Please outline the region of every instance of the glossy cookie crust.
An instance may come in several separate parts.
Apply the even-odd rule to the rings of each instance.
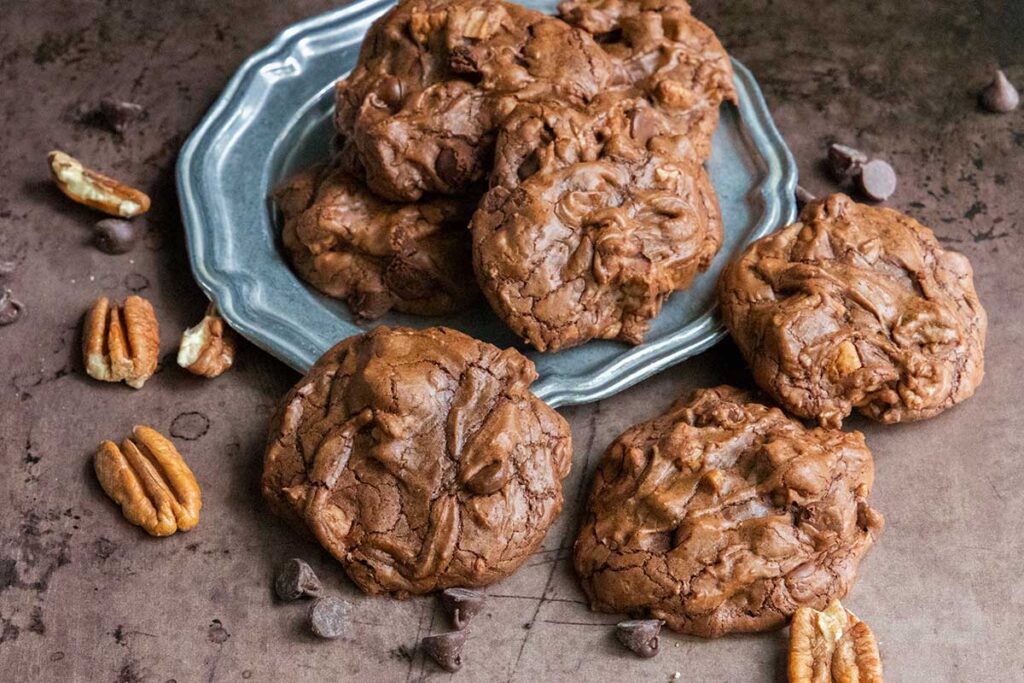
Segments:
[[[854,408],[877,421],[892,423],[929,418],[970,397],[982,380],[987,319],[975,290],[971,265],[963,255],[943,249],[930,229],[892,209],[866,206],[840,193],[806,205],[797,223],[755,242],[723,273],[719,287],[724,321],[751,368],[758,384],[791,413],[837,427]]]
[[[442,197],[417,202],[395,203],[378,198],[363,183],[337,167],[315,166],[288,180],[275,191],[274,198],[283,216],[282,242],[297,273],[324,294],[345,300],[355,315],[371,320],[392,309],[420,315],[440,315],[466,309],[480,298],[474,281],[466,226],[475,207],[475,197],[460,198]]]
[[[574,550],[576,572],[594,610],[651,615],[677,631],[707,637],[782,627],[797,608],[806,604],[819,609],[848,592],[859,563],[883,529],[883,517],[866,502],[873,484],[873,461],[861,434],[818,428],[809,430],[777,409],[755,403],[747,393],[726,386],[700,390],[673,405],[665,414],[627,430],[610,446],[596,472],[588,506]]]
[[[502,350],[450,329],[382,328],[345,340],[326,353],[284,399],[272,423],[262,479],[263,495],[276,513],[310,533],[341,563],[349,577],[364,591],[401,597],[457,586],[486,586],[514,571],[540,543],[562,506],[562,481],[569,472],[572,448],[568,423],[528,390],[536,375],[533,364],[514,349]]]

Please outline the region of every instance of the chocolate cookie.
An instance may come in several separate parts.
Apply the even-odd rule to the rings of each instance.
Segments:
[[[475,198],[436,198],[402,205],[381,200],[368,191],[364,184],[337,168],[316,166],[287,181],[273,195],[284,217],[283,244],[298,274],[319,290],[331,296],[346,300],[353,312],[363,318],[376,318],[391,309],[422,315],[439,315],[464,309],[480,297],[472,273],[470,239],[466,227],[475,205]]]
[[[586,102],[604,89],[615,75],[610,59],[588,34],[553,17],[499,0],[405,0],[372,25],[353,73],[337,84],[335,126],[342,139],[342,159],[351,171],[364,173],[369,187],[382,197],[400,201],[418,200],[424,192],[459,194],[487,176],[497,127],[520,103],[548,98],[569,102]]]
[[[559,17],[591,34],[615,64],[618,81],[642,93],[674,119],[676,131],[684,133],[702,161],[710,155],[711,138],[718,125],[720,103],[736,100],[730,59],[712,30],[693,16],[687,0],[565,0],[558,5]]]
[[[677,631],[707,637],[780,628],[800,605],[822,608],[832,599],[847,594],[861,559],[882,531],[883,518],[866,503],[873,483],[873,461],[861,434],[818,428],[809,430],[777,409],[754,403],[746,393],[730,387],[699,390],[687,400],[679,400],[667,413],[629,429],[611,445],[596,472],[588,507],[575,547],[575,568],[594,610],[650,614]]]
[[[611,93],[596,99],[595,106],[583,112],[557,104],[523,106],[508,123],[499,140],[492,187],[482,201],[472,223],[474,268],[482,290],[498,316],[539,350],[557,350],[598,338],[639,343],[670,293],[689,286],[695,275],[707,268],[722,242],[722,228],[717,198],[700,160],[692,152],[688,136],[675,134],[675,122],[643,97]]]
[[[986,316],[974,289],[971,266],[963,255],[944,250],[927,227],[894,210],[860,205],[841,193],[806,205],[798,222],[754,243],[723,274],[720,284],[723,318],[754,374],[757,383],[791,413],[837,427],[853,408],[874,419],[888,423],[928,418],[970,397],[982,379]]]
[[[637,1],[629,2],[565,2],[559,7],[563,17],[593,33],[616,68],[613,86],[585,103],[549,101],[519,105],[504,123],[498,138],[490,188],[473,219],[474,266],[481,288],[495,311],[514,331],[540,350],[557,350],[598,338],[639,343],[670,293],[689,287],[694,277],[709,266],[723,239],[717,198],[702,163],[708,155],[721,101],[734,98],[729,58],[709,28],[693,18],[683,0]]]
[[[504,351],[445,327],[420,330],[379,327],[368,333],[347,339],[328,351],[287,395],[271,426],[262,482],[263,494],[277,514],[308,530],[340,561],[349,577],[365,592],[407,596],[455,586],[482,586],[509,575],[537,548],[562,505],[562,482],[571,467],[571,439],[567,422],[527,389],[536,376],[533,363],[512,348]]]

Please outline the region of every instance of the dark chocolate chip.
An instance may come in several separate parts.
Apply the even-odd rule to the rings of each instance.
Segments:
[[[119,135],[123,135],[128,124],[143,117],[146,110],[140,105],[135,103],[110,99],[103,99],[95,111],[94,118],[95,122],[100,124]]]
[[[99,220],[95,225],[93,235],[95,247],[108,254],[124,254],[133,249],[138,240],[138,231],[132,222],[125,220],[113,218]]]
[[[443,669],[449,672],[459,671],[463,663],[462,652],[468,634],[463,629],[451,632],[427,636],[421,640],[421,647],[428,656]]]
[[[868,162],[868,157],[861,151],[845,145],[834,143],[828,147],[828,162],[829,168],[835,179],[842,181],[856,174],[862,165]]]
[[[995,113],[1005,113],[1015,110],[1019,104],[1019,93],[1001,70],[997,70],[993,80],[981,93],[979,99],[982,106],[989,111]]]
[[[461,175],[459,169],[459,165],[457,153],[450,148],[446,147],[439,152],[435,164],[435,169],[440,179],[447,184],[454,187],[459,185]]]
[[[798,208],[802,208],[816,199],[816,196],[800,185],[797,185],[794,193]]]
[[[461,630],[482,610],[485,602],[485,597],[482,593],[468,589],[455,587],[444,590],[440,596],[441,603],[451,622],[456,629]]]
[[[294,558],[287,561],[280,569],[275,580],[275,592],[281,600],[292,601],[304,597],[319,597],[323,591],[321,583],[310,566],[301,559]]]
[[[381,100],[393,111],[398,111],[402,105],[403,99],[403,92],[401,80],[393,76],[387,76],[381,83],[379,89]]]
[[[335,597],[322,597],[315,600],[310,606],[308,614],[310,627],[314,634],[322,638],[331,639],[341,636],[345,631],[348,625],[351,608],[349,603]]]
[[[895,192],[897,181],[895,170],[886,162],[879,159],[873,159],[862,167],[856,178],[858,189],[868,198],[875,201],[883,201],[887,199]]]
[[[351,307],[358,317],[369,320],[379,317],[389,310],[394,301],[393,297],[388,292],[364,290],[355,292],[349,297],[348,302]]]
[[[659,634],[664,621],[657,619],[647,619],[645,620],[630,620],[619,622],[616,626],[616,637],[622,644],[640,657],[647,658],[655,656],[659,650]]]
[[[0,326],[8,325],[17,321],[25,308],[23,304],[12,297],[11,291],[4,287],[0,292]]]

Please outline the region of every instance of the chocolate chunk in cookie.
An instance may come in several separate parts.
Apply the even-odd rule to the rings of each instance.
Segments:
[[[542,13],[499,0],[404,0],[371,27],[353,73],[337,84],[335,125],[343,143],[341,157],[349,169],[364,174],[369,188],[384,198],[401,201],[417,200],[425,193],[460,194],[487,176],[497,128],[519,103],[549,98],[570,102],[586,102],[607,87],[615,72],[609,58],[588,34]]]
[[[511,574],[539,545],[562,506],[562,482],[571,467],[571,439],[567,422],[528,390],[536,375],[534,364],[512,348],[504,351],[444,327],[422,330],[382,328],[345,340],[326,353],[285,398],[271,426],[262,482],[263,494],[277,514],[310,531],[342,565],[350,578],[365,592],[407,596],[457,586],[483,586]]]
[[[574,550],[576,571],[594,610],[648,614],[677,631],[707,637],[780,628],[800,605],[823,608],[832,598],[844,596],[854,580],[858,564],[883,529],[883,518],[866,502],[873,483],[873,461],[861,434],[820,428],[808,429],[779,410],[756,403],[745,393],[727,386],[697,391],[688,399],[678,401],[667,413],[629,429],[612,444],[596,471],[588,507]]]
[[[717,199],[705,169],[692,153],[684,136],[675,136],[673,120],[643,98],[610,94],[585,113],[556,105],[524,107],[502,133],[492,185],[472,221],[474,267],[482,290],[496,313],[517,333],[539,350],[558,350],[597,338],[639,343],[670,293],[688,287],[696,275],[707,268],[722,241],[722,226]]]
[[[963,255],[942,249],[931,230],[898,211],[862,205],[839,193],[807,205],[798,222],[754,243],[723,274],[720,284],[721,311],[731,334],[752,369],[757,383],[790,413],[836,427],[854,408],[874,419],[889,423],[928,418],[970,397],[982,379],[986,316],[975,291],[970,263]]]
[[[316,166],[294,177],[275,191],[275,199],[283,215],[283,244],[298,275],[324,293],[346,301],[355,315],[368,319],[378,317],[391,309],[421,315],[441,315],[466,308],[480,298],[472,273],[470,238],[465,230],[475,205],[475,198],[442,198],[402,204],[383,201],[368,191],[364,184],[335,167]]]

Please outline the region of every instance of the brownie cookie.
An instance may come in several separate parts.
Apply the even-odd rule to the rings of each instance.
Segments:
[[[457,586],[482,586],[509,575],[537,548],[562,506],[562,481],[569,472],[572,450],[568,423],[527,389],[537,375],[533,363],[513,349],[502,350],[445,327],[420,330],[379,327],[368,333],[347,339],[328,351],[286,397],[271,426],[262,482],[263,494],[277,514],[308,530],[340,561],[349,577],[364,591],[404,596]]]
[[[346,300],[355,315],[365,318],[379,317],[390,309],[422,315],[439,315],[464,309],[480,297],[472,274],[470,239],[466,227],[476,203],[474,198],[439,198],[401,205],[381,200],[368,191],[364,184],[338,169],[318,165],[289,180],[276,191],[274,197],[284,217],[283,244],[298,275],[329,296]]]
[[[931,230],[893,209],[869,207],[840,194],[807,204],[798,222],[755,242],[723,274],[719,287],[725,323],[754,373],[757,383],[793,414],[837,427],[853,408],[874,419],[888,424],[931,417],[971,396],[982,379],[986,316],[974,289],[971,266],[963,255],[942,249]]]
[[[597,338],[639,343],[670,293],[689,287],[694,277],[707,268],[722,243],[722,226],[717,199],[702,163],[707,157],[721,102],[735,97],[730,60],[712,31],[691,16],[688,5],[681,0],[641,1],[626,2],[567,2],[559,6],[563,17],[593,33],[617,70],[612,87],[583,104],[550,100],[519,105],[506,120],[498,136],[490,188],[473,219],[474,268],[483,291],[496,313],[518,334],[540,350],[558,350]]]
[[[363,173],[370,188],[384,198],[401,201],[418,200],[424,192],[458,194],[485,177],[490,165],[496,129],[520,102],[550,98],[570,102],[586,102],[607,87],[615,73],[610,58],[585,32],[544,14],[499,0],[404,0],[371,27],[352,75],[337,83],[335,126],[342,139],[341,159],[352,172]]]
[[[676,135],[674,122],[659,108],[641,97],[612,93],[597,98],[594,107],[583,111],[552,103],[520,107],[500,136],[492,185],[472,221],[474,269],[482,289],[495,312],[517,333],[541,351],[554,351],[598,338],[639,343],[670,293],[689,286],[695,275],[707,268],[722,242],[722,227],[717,198],[700,160],[693,155],[687,135]]]
[[[873,461],[861,434],[818,428],[809,430],[777,409],[754,403],[746,393],[727,386],[696,391],[688,400],[679,400],[667,413],[629,429],[612,444],[596,472],[588,507],[575,547],[575,568],[594,610],[651,614],[676,631],[706,637],[782,627],[798,607],[808,605],[820,609],[849,590],[861,559],[882,531],[884,519],[866,503],[873,483]]]
[[[702,161],[710,155],[711,139],[718,125],[720,104],[724,101],[735,101],[731,61],[713,31],[693,16],[687,0],[564,0],[558,7],[559,16],[569,23],[590,33],[611,58],[617,69],[617,80],[641,92],[674,119],[677,131],[684,131]]]

